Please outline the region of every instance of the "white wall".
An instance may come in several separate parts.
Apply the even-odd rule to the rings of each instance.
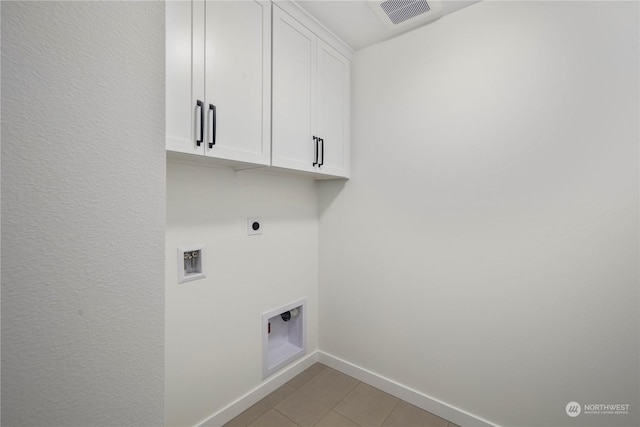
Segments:
[[[164,6],[162,2],[2,2],[2,421],[2,425],[49,426],[163,426],[164,240],[165,203],[164,100]]]
[[[171,162],[167,163],[166,286],[166,423],[170,426],[185,426],[194,425],[208,418],[262,383],[262,339],[261,314],[302,298],[307,297],[307,353],[317,351],[318,207],[315,183],[307,178],[271,175],[252,171],[235,172],[230,169],[196,166]],[[176,248],[192,244],[205,244],[206,279],[178,284]],[[247,236],[247,217],[261,217],[263,221],[263,235]]]
[[[337,181],[320,184],[320,349],[499,425],[554,426],[639,425],[638,147],[639,133],[639,11],[637,2],[480,2],[416,31],[358,52],[353,67],[353,174],[343,190]],[[565,407],[568,402],[631,404],[631,415],[567,417]]]

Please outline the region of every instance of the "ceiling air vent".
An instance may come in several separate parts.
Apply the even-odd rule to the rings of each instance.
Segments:
[[[384,23],[391,28],[395,28],[402,26],[432,19],[442,8],[442,2],[435,0],[391,0],[381,1],[368,1],[369,6],[373,9]]]

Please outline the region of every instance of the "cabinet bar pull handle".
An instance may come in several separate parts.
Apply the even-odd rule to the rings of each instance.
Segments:
[[[318,157],[319,153],[318,146],[319,137],[313,136],[314,144],[314,161],[312,164],[312,166],[314,166],[318,165]]]
[[[204,118],[203,103],[201,100],[197,100],[197,107],[195,107],[200,109],[200,137],[196,141],[198,148],[203,141],[204,139]]]
[[[321,159],[317,166],[321,167],[324,163],[324,140],[323,138],[319,138],[319,139],[321,146],[321,150],[322,154],[321,155]]]
[[[209,104],[209,110],[210,114],[212,111],[212,127],[211,125],[212,133],[212,137],[211,141],[208,142],[210,150],[216,143],[216,106],[212,104]]]

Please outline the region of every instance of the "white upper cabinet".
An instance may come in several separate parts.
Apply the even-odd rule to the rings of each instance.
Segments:
[[[197,16],[204,17],[204,3],[200,1],[191,2],[167,1],[165,10],[166,20],[166,122],[166,150],[197,154],[204,154],[204,146],[201,142],[196,145],[196,140],[200,138],[200,108],[195,107],[196,99],[204,103],[204,37],[193,37],[193,34],[204,34],[204,18],[191,20]]]
[[[350,62],[336,50],[323,41],[318,39],[317,52],[317,131],[322,140],[321,149],[321,162],[320,171],[325,174],[348,177],[350,172]]]
[[[350,61],[336,49],[332,47],[307,27],[278,7],[273,6],[273,32],[272,143],[272,165],[285,168],[337,177],[349,177],[350,127]]]
[[[190,1],[166,1],[166,148],[170,151],[202,155],[226,160],[263,165],[270,165],[271,19],[271,6],[269,2],[248,0],[240,1],[194,0]]]
[[[317,124],[316,117],[316,101],[317,37],[309,30],[277,7],[273,8],[274,25],[273,32],[273,73],[272,104],[273,130],[272,165],[311,172],[316,168],[312,164],[316,159],[316,142],[313,138]]]

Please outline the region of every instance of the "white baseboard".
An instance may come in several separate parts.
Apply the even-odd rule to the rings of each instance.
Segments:
[[[318,361],[318,352],[316,351],[298,360],[290,366],[275,374],[267,379],[258,386],[233,402],[212,415],[208,418],[197,424],[198,427],[217,427],[222,426],[265,397],[298,375]]]
[[[322,363],[336,370],[353,377],[364,383],[368,384],[398,398],[436,415],[460,426],[468,426],[497,427],[497,425],[453,406],[370,371],[346,361],[324,352],[318,351],[317,356],[318,362]]]
[[[255,388],[201,422],[196,425],[200,427],[219,427],[228,422],[317,362],[321,363],[403,400],[460,426],[499,427],[495,424],[434,398],[351,363],[324,352],[316,351],[296,361],[297,362],[270,377]]]

